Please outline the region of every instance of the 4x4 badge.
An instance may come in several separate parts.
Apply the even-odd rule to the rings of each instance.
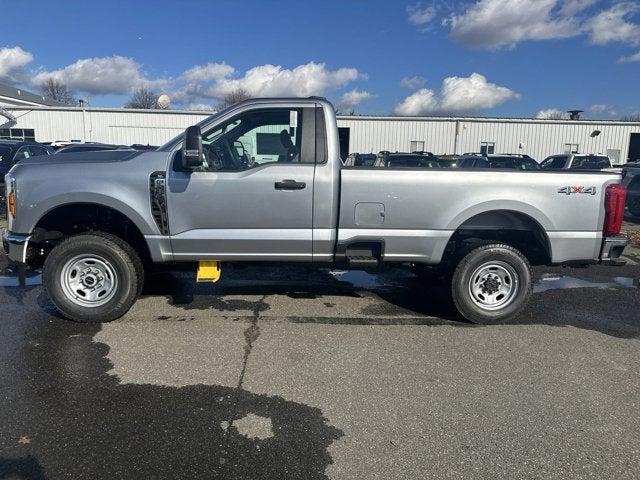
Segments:
[[[597,191],[595,186],[588,187],[580,186],[565,186],[567,187],[562,187],[558,189],[558,193],[569,195],[574,194],[585,194],[596,195]]]

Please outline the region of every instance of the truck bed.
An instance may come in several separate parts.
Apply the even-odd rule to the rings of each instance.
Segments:
[[[524,228],[523,222],[532,221],[544,229],[548,238],[552,263],[560,263],[598,258],[602,244],[604,215],[604,193],[607,185],[620,182],[620,175],[609,172],[504,171],[358,168],[342,168],[341,173],[341,190],[338,245],[379,238],[384,244],[383,261],[407,261],[435,264],[440,262],[447,243],[457,229],[472,227],[476,221],[496,225],[495,229],[504,228],[505,218],[514,229]]]

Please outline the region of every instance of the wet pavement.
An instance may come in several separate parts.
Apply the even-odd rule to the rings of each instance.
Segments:
[[[640,265],[613,268],[598,266],[587,269],[537,268],[535,292],[529,308],[507,324],[486,327],[471,325],[457,317],[440,285],[423,283],[410,272],[395,269],[378,275],[316,268],[265,265],[224,269],[220,284],[196,284],[188,273],[160,274],[150,278],[139,302],[125,318],[106,325],[81,325],[59,319],[34,274],[26,287],[13,286],[12,274],[0,279],[0,436],[0,478],[341,478],[638,478],[640,462]]]

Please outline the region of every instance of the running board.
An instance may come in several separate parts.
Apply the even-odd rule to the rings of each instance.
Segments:
[[[363,256],[348,256],[347,259],[349,267],[355,269],[375,269],[379,267],[380,263],[379,259],[375,257]]]

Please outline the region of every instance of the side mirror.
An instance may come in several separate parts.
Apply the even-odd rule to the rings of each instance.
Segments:
[[[201,129],[197,124],[189,127],[185,130],[182,149],[182,165],[184,169],[193,169],[201,166],[203,162],[203,153]]]

